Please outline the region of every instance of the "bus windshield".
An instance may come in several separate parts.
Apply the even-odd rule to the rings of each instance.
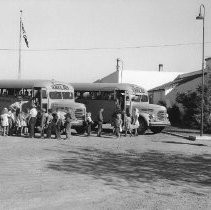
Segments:
[[[73,93],[71,92],[59,92],[55,91],[53,92],[49,92],[50,99],[73,99]]]
[[[71,92],[62,92],[63,99],[73,99],[73,93]]]
[[[134,95],[131,97],[131,101],[136,102],[148,102],[148,96],[146,95]]]
[[[141,100],[141,102],[148,102],[148,95],[142,95]]]
[[[62,93],[60,92],[54,91],[56,92],[49,92],[49,95],[50,99],[62,99]]]

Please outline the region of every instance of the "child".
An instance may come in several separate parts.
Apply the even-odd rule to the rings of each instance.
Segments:
[[[21,126],[22,128],[21,123],[21,113],[19,113],[16,117],[16,123],[15,121],[16,130],[16,134],[17,136],[21,136]]]
[[[3,129],[2,136],[7,136],[8,134],[8,130],[9,122],[8,117],[9,119],[8,109],[6,108],[4,108],[1,116],[1,125]]]
[[[70,140],[71,138],[71,126],[72,126],[71,122],[75,120],[75,118],[74,111],[71,109],[70,108],[65,116],[65,122],[66,136],[66,140]]]
[[[115,126],[114,124],[115,130],[115,135],[118,137],[120,137],[120,133],[122,128],[122,123],[121,114],[117,114],[117,116],[115,120]]]
[[[86,118],[86,128],[87,136],[90,136],[91,132],[91,126],[94,122],[92,120],[91,116],[91,112],[88,112]]]
[[[103,120],[103,116],[104,108],[100,108],[100,109],[97,115],[97,121],[98,125],[97,136],[100,137],[101,137],[102,130]]]
[[[13,135],[14,124],[15,122],[15,111],[14,111],[10,108],[9,107],[8,116],[9,123],[8,130],[8,135],[11,136]]]
[[[25,112],[21,111],[19,115],[20,120],[20,124],[21,128],[19,129],[21,129],[20,134],[21,136],[22,134],[26,135],[28,131],[26,130],[28,130],[27,125],[27,114]]]
[[[48,113],[46,113],[46,109],[44,108],[42,108],[41,111],[41,138],[44,139],[44,135],[47,121]]]
[[[132,134],[132,125],[131,124],[132,120],[130,116],[130,113],[128,113],[125,120],[125,136],[127,136],[128,131],[130,135],[131,138]]]
[[[48,109],[48,113],[46,121],[47,133],[47,138],[51,139],[52,127],[52,119],[53,121],[52,110],[50,109]]]

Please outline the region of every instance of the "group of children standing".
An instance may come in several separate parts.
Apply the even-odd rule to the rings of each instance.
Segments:
[[[121,113],[117,113],[115,118],[114,119],[114,132],[117,137],[119,137],[121,136],[121,132],[124,130],[124,132],[126,137],[129,132],[130,136],[133,136],[133,130],[136,137],[138,135],[139,119],[138,121],[139,116],[139,112],[137,108],[134,111],[133,117],[132,119],[130,113],[127,113],[125,117],[125,124],[124,129],[123,128],[123,124],[122,115]]]
[[[34,107],[26,112],[14,110],[10,107],[9,110],[6,108],[4,108],[0,117],[1,121],[2,135],[5,136],[10,135],[15,135],[20,136],[29,134],[29,137],[33,138],[35,133],[34,128],[35,130],[35,123],[37,126],[38,119],[40,119],[39,125],[40,127],[41,138],[44,138],[44,133],[47,133],[47,138],[51,138],[52,131],[57,139],[61,139],[60,132],[63,125],[64,129],[65,127],[66,139],[70,139],[71,135],[71,122],[75,120],[74,112],[71,109],[62,117],[57,109],[54,113],[49,109],[47,113],[45,109],[41,109],[38,113],[35,107]],[[139,126],[139,120],[138,122],[139,114],[138,109],[135,109],[132,119],[129,113],[125,115],[119,112],[114,113],[113,118],[113,123],[114,129],[113,133],[118,137],[120,137],[123,130],[126,137],[128,133],[132,136],[134,130],[134,136],[138,135],[137,130]],[[103,113],[104,109],[102,108],[98,111],[97,120],[98,127],[97,132],[97,136],[100,137],[102,132],[103,117]],[[91,128],[94,123],[91,116],[89,111],[86,116],[85,127],[88,137],[91,133]],[[125,123],[123,123],[122,116],[124,116],[124,120]],[[123,124],[125,125],[123,129]]]
[[[27,124],[29,117],[29,110],[27,110],[27,113],[26,113],[22,111],[18,113],[17,113],[13,110],[10,107],[9,109],[5,108],[4,108],[1,115],[1,119],[2,135],[4,136],[16,134],[17,135],[24,135],[28,133],[28,129]]]
[[[134,109],[134,111],[132,119],[130,113],[127,113],[125,117],[125,125],[123,129],[123,124],[122,113],[117,110],[113,115],[113,123],[112,123],[114,130],[113,128],[113,133],[118,137],[120,137],[123,130],[126,137],[129,132],[130,137],[131,136],[137,136],[138,134],[139,120],[139,112],[137,108]],[[101,108],[98,113],[97,118],[97,122],[98,126],[97,131],[97,136],[100,137],[102,132],[103,117],[103,113],[104,109],[102,108]],[[88,112],[86,117],[85,128],[86,131],[88,136],[90,136],[91,131],[91,127],[94,123],[91,117],[91,113],[89,112]]]

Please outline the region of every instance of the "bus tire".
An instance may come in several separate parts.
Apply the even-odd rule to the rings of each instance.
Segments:
[[[161,131],[166,127],[157,126],[159,127],[150,127],[150,130],[154,133],[156,134],[157,133],[163,132]]]
[[[83,134],[85,132],[84,127],[76,127],[75,129],[78,134]]]
[[[143,135],[144,135],[147,129],[147,125],[146,121],[142,118],[141,119],[140,117],[139,122],[138,134]]]

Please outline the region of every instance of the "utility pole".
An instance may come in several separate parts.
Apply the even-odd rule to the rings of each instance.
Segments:
[[[120,59],[118,57],[117,60],[116,70],[119,71],[120,67],[119,65]]]

